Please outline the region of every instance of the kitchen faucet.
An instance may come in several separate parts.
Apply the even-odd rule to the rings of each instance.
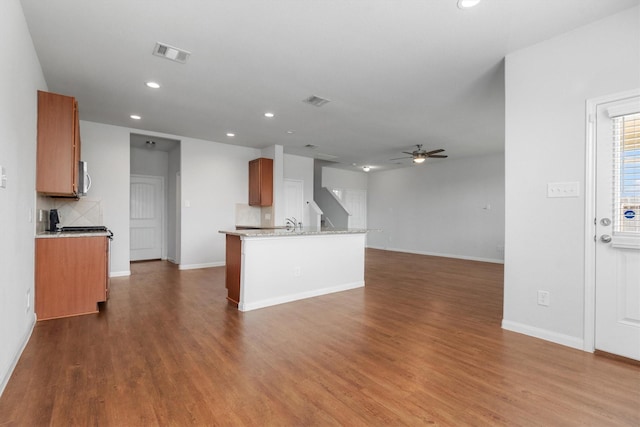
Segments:
[[[292,225],[293,229],[295,229],[297,225],[297,222],[295,217],[290,217],[292,218],[286,218],[286,225],[288,228],[290,224]]]

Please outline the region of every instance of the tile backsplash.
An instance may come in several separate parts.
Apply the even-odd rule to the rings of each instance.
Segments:
[[[273,206],[265,207],[254,207],[247,204],[236,204],[236,225],[248,226],[271,227],[274,225],[273,210]]]
[[[61,226],[97,226],[104,225],[103,221],[102,200],[83,199],[70,201],[61,199],[54,199],[52,208],[58,209],[58,212]]]
[[[236,204],[236,225],[251,226],[261,226],[261,209],[258,207],[253,207],[246,204]]]

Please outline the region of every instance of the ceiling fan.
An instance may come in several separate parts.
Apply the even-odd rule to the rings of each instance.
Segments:
[[[443,155],[437,154],[445,151],[444,149],[438,149],[426,152],[422,147],[422,144],[416,144],[417,149],[412,152],[402,152],[411,156],[409,157],[405,157],[392,159],[390,160],[395,160],[406,159],[411,158],[415,164],[419,164],[424,162],[428,158],[447,158],[447,155]]]

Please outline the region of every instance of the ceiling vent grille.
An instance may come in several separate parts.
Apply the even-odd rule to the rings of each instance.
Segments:
[[[153,55],[161,57],[177,62],[185,64],[187,60],[191,53],[185,50],[174,47],[163,43],[157,42],[154,48]]]
[[[330,102],[330,100],[326,99],[313,95],[312,95],[302,101],[304,102],[317,107],[320,107]]]

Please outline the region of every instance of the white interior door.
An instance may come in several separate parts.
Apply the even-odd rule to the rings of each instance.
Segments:
[[[640,360],[640,96],[598,105],[596,123],[596,151],[595,286],[595,349],[634,359]]]
[[[366,198],[367,194],[366,190],[361,190],[349,189],[344,191],[344,199],[345,205],[351,214],[349,217],[349,222],[348,224],[349,228],[360,229],[366,229],[367,225],[367,203]]]
[[[164,197],[164,181],[162,177],[131,175],[130,182],[130,260],[134,261],[154,259],[162,259],[162,240]]]
[[[303,226],[307,226],[309,224],[305,224],[306,219],[304,217],[304,182],[300,180],[288,179],[284,179],[284,191],[285,207],[284,212],[285,218],[296,218],[297,222],[303,222]]]

